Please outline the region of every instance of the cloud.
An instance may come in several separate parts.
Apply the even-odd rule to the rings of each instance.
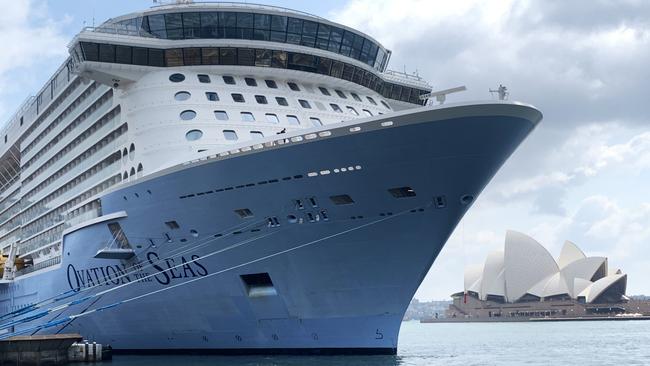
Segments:
[[[0,64],[0,115],[4,116],[3,123],[27,96],[26,90],[34,92],[39,89],[53,71],[59,66],[58,62],[62,61],[67,55],[67,43],[69,39],[61,33],[61,28],[69,19],[56,20],[50,17],[46,3],[42,1],[23,0],[11,2],[11,6],[5,6],[0,13],[0,42],[3,52]]]
[[[647,85],[650,75],[650,1],[579,0],[570,2],[555,0],[505,0],[501,1],[459,0],[451,2],[420,0],[351,0],[345,7],[331,14],[334,20],[367,33],[393,51],[390,68],[417,72],[438,89],[466,84],[469,91],[449,96],[448,101],[490,99],[489,89],[501,83],[509,87],[513,99],[533,104],[544,113],[544,120],[508,161],[482,194],[449,240],[418,293],[423,298],[441,298],[460,289],[464,265],[482,260],[488,251],[501,243],[505,230],[511,228],[531,234],[553,251],[558,250],[565,239],[574,240],[586,250],[608,255],[624,269],[640,270],[643,260],[632,253],[646,253],[642,244],[650,239],[643,226],[650,197],[643,183],[650,175],[650,116],[647,111]],[[488,244],[476,233],[493,233]],[[630,281],[644,276],[641,272],[635,272]]]

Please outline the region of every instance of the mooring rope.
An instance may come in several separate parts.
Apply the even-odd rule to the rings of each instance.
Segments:
[[[21,334],[40,331],[39,330],[56,326],[69,322],[81,317],[113,308],[123,304],[138,300],[149,296],[170,290],[178,287],[183,286],[237,269],[252,264],[262,261],[297,250],[316,244],[320,243],[326,240],[342,235],[403,215],[412,210],[405,210],[396,214],[384,217],[374,221],[356,226],[324,237],[264,256],[209,274],[205,276],[196,278],[174,285],[152,291],[94,309],[71,315],[39,325],[13,332],[0,335],[0,340]],[[130,282],[107,290],[99,292],[90,297],[97,297],[126,286],[137,282]],[[200,258],[193,259],[186,263],[192,263],[201,259],[218,253],[214,252]],[[56,309],[61,310],[69,306],[62,305]],[[265,236],[271,235],[276,232],[265,234]]]

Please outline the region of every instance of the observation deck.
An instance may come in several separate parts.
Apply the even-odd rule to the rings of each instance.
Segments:
[[[387,98],[412,104],[425,104],[419,97],[431,91],[430,86],[418,77],[386,71],[391,52],[371,37],[348,27],[334,23],[317,16],[284,8],[263,5],[234,3],[184,3],[156,6],[143,12],[129,14],[109,20],[97,27],[85,27],[70,44],[70,51],[76,64],[91,62],[157,67],[173,67],[207,65],[228,65],[282,68],[310,72],[346,80],[373,90]],[[127,81],[136,76],[123,73],[118,75],[111,75],[100,81],[113,85],[112,79]]]

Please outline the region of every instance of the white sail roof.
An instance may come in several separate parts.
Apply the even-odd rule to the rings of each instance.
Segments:
[[[582,251],[576,244],[572,242],[567,240],[562,247],[560,255],[558,259],[558,265],[560,269],[564,268],[569,264],[575,261],[586,258],[586,255]]]
[[[488,295],[505,296],[504,265],[504,251],[493,251],[488,254],[484,266],[481,284],[480,298],[484,300],[486,299]]]
[[[477,289],[476,287],[478,282],[480,285],[480,281],[482,277],[483,269],[483,265],[476,265],[472,266],[465,267],[464,286],[464,291],[469,291],[480,292],[480,287]]]
[[[583,290],[579,295],[581,297],[585,297],[585,301],[588,303],[594,302],[597,298],[609,289],[617,285],[621,286],[624,289],[626,285],[627,278],[627,274],[618,274],[604,277],[597,281],[593,283],[588,287]]]
[[[508,230],[506,234],[504,259],[505,267],[505,284],[507,297],[508,301],[517,301],[528,292],[529,289],[544,279],[558,272],[559,268],[555,260],[547,250],[542,245],[532,238],[522,233]]]
[[[594,277],[602,266],[606,266],[608,260],[604,257],[587,257],[572,262],[561,269],[561,276],[565,281],[569,289],[569,293],[573,297],[577,296],[579,292],[574,291],[574,280],[578,278],[591,281],[592,280],[597,280],[601,277],[595,278]]]
[[[503,251],[494,251],[489,253],[483,266],[475,266],[465,270],[465,291],[477,292],[480,299],[485,300],[490,296],[502,296],[507,302],[516,302],[528,294],[542,299],[555,296],[567,295],[574,299],[582,295],[588,302],[624,296],[627,278],[620,269],[608,272],[608,262],[606,257],[587,257],[573,242],[565,241],[557,262],[543,246],[532,238],[522,233],[514,231],[507,231]]]

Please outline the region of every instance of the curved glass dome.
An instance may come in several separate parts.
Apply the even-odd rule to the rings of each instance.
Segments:
[[[240,39],[286,43],[315,48],[337,53],[360,61],[380,71],[385,70],[390,52],[377,43],[357,33],[317,18],[311,20],[281,15],[252,12],[230,11],[207,11],[203,9],[191,9],[192,11],[177,11],[160,14],[153,14],[106,23],[96,30],[100,31],[121,33],[140,36],[174,40],[193,39]]]

